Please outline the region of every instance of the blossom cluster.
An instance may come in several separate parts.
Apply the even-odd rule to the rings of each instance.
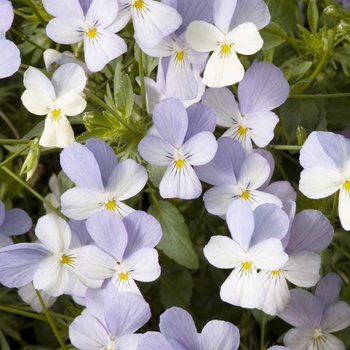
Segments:
[[[336,209],[339,215],[339,229],[350,231],[350,140],[342,135],[326,131],[313,131],[303,140],[298,161],[302,168],[299,183],[275,177],[276,155],[271,150],[280,118],[277,111],[288,99],[290,86],[283,71],[257,54],[264,46],[262,31],[271,21],[270,9],[263,0],[50,0],[43,0],[41,10],[46,15],[45,32],[48,40],[72,49],[63,53],[50,48],[43,54],[46,70],[30,66],[23,73],[22,104],[28,112],[46,118],[33,132],[23,138],[31,149],[23,166],[30,180],[38,165],[40,154],[59,153],[60,174],[51,176],[49,185],[53,192],[44,197],[37,195],[43,202],[46,213],[38,217],[34,226],[28,214],[20,208],[10,209],[0,199],[0,283],[7,288],[16,288],[21,299],[39,314],[55,306],[61,296],[68,295],[79,309],[67,326],[66,342],[79,349],[176,350],[237,350],[243,337],[238,319],[220,315],[204,324],[191,312],[189,296],[177,290],[177,283],[192,293],[192,281],[199,266],[217,285],[216,298],[229,310],[245,309],[279,318],[294,327],[283,334],[284,346],[268,344],[270,350],[346,349],[343,340],[332,334],[350,326],[350,306],[340,298],[341,277],[326,266],[323,255],[335,237]],[[4,38],[14,19],[13,5],[7,0],[0,0],[0,52],[0,78],[9,77],[18,71],[20,63],[19,50],[12,41]],[[177,302],[165,296],[162,308],[152,309],[152,299],[145,296],[159,282],[177,297]],[[297,198],[321,199],[335,194],[332,215],[321,208],[300,206]],[[156,62],[157,72],[144,77],[144,59]],[[102,77],[107,78],[100,87],[106,91],[102,101],[94,88]],[[136,61],[139,69],[132,82],[126,73]],[[193,234],[187,234],[186,219],[192,215]],[[84,124],[87,132],[79,135],[75,123]],[[101,136],[92,126],[101,125],[108,130]],[[129,63],[122,60],[135,48],[135,55]],[[97,102],[104,111],[95,111],[90,101]],[[182,278],[166,281],[170,274],[179,274]],[[155,327],[152,317],[159,316],[159,328]],[[118,153],[121,142],[126,151]],[[304,289],[314,287],[314,294]]]

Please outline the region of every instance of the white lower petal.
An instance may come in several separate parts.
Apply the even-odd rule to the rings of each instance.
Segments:
[[[338,210],[339,216],[340,221],[343,228],[348,231],[350,230],[350,191],[346,189],[345,189],[343,185],[340,190]]]
[[[266,293],[265,289],[261,280],[257,272],[253,266],[248,270],[244,269],[241,265],[240,267],[235,268],[226,280],[221,287],[220,296],[222,300],[234,305],[246,308],[261,308],[263,304]]]
[[[131,292],[142,295],[139,289],[134,280],[130,274],[127,274],[127,276],[125,279],[125,274],[121,275],[117,273],[112,277],[111,282],[116,286],[117,290],[121,293],[126,292]]]
[[[238,58],[236,53],[232,47],[229,53],[226,54],[222,53],[222,49],[220,44],[215,50],[210,57],[208,61],[204,72],[203,79],[204,84],[210,87],[220,87],[232,85],[242,80],[244,73],[244,68]]]
[[[30,112],[37,115],[47,115],[53,109],[54,105],[53,100],[46,93],[36,90],[25,90],[21,97],[22,102],[26,109]]]
[[[44,147],[57,147],[62,148],[67,147],[73,143],[75,139],[73,130],[66,116],[62,112],[58,118],[52,118],[50,113],[45,120],[45,125],[43,133],[40,139],[39,144]]]
[[[311,349],[315,350],[318,348],[311,347],[312,341],[314,333],[313,329],[305,328],[307,329],[299,328],[293,328],[287,332],[284,338],[284,344],[291,349],[296,350],[300,350]]]

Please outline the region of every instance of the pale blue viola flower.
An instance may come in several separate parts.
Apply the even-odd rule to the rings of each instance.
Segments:
[[[263,186],[266,187],[266,182],[269,178],[271,173],[271,169],[267,160],[259,154],[253,153],[247,156],[242,146],[239,142],[228,137],[222,137],[218,139],[218,149],[212,161],[205,165],[195,167],[196,173],[201,180],[214,186],[205,193],[203,198],[207,211],[212,214],[220,216],[224,218],[228,207],[231,203],[240,198],[244,199],[250,204],[253,209],[264,203],[272,203],[282,207],[282,202],[279,198],[272,194],[265,192]]]
[[[62,212],[68,217],[75,220],[81,220],[86,219],[92,214],[102,210],[109,210],[114,212],[121,217],[125,216],[135,210],[122,202],[123,201],[134,196],[140,192],[147,182],[147,172],[145,168],[131,159],[129,159],[119,162],[112,148],[101,140],[95,139],[91,139],[87,141],[85,146],[78,143],[74,143],[62,152],[60,158],[62,169],[65,173],[77,186],[64,192],[61,197],[61,204]]]
[[[213,236],[204,248],[204,255],[211,264],[219,268],[233,270],[220,288],[220,297],[225,302],[245,308],[262,308],[267,292],[258,270],[278,270],[287,262],[288,256],[284,251],[281,241],[287,233],[289,226],[289,219],[282,209],[272,204],[262,204],[253,211],[250,205],[243,199],[238,199],[229,206],[227,212],[227,223],[231,236]]]
[[[279,314],[285,311],[290,302],[290,295],[287,280],[297,286],[306,288],[314,286],[318,281],[320,277],[319,272],[321,264],[320,252],[324,250],[332,241],[334,230],[328,219],[319,211],[315,210],[305,210],[300,212],[294,216],[295,210],[294,205],[289,231],[282,241],[284,249],[289,257],[287,262],[278,270],[260,271],[259,274],[262,279],[267,292],[262,309],[265,313],[273,315]]]
[[[284,337],[284,344],[292,349],[300,350],[305,349],[322,350],[326,349],[339,350],[346,350],[344,343],[338,338],[331,334],[347,328],[350,324],[350,307],[346,302],[338,300],[341,286],[341,280],[338,274],[330,273],[321,279],[316,288],[315,294],[299,289],[295,289],[291,290],[291,301],[286,311],[278,316],[286,322],[295,327],[288,331]]]
[[[151,316],[151,314],[149,306],[142,296],[132,293],[118,293],[112,285],[108,284],[104,284],[101,288],[94,290],[89,289],[86,293],[86,304],[87,308],[83,315],[77,316],[69,327],[69,337],[73,345],[77,348],[83,350],[87,349],[92,350],[115,350],[119,349],[128,350],[136,350],[141,334],[134,333],[145,324]]]
[[[77,260],[77,268],[81,273],[89,278],[99,281],[110,279],[119,292],[129,291],[140,294],[139,289],[134,281],[150,282],[158,278],[160,274],[160,268],[158,260],[158,253],[154,248],[161,238],[162,234],[160,225],[154,217],[141,211],[136,211],[128,215],[122,220],[111,212],[103,211],[90,216],[87,220],[86,225],[87,229],[95,244],[83,247],[80,251]]]
[[[215,0],[213,4],[213,11],[214,24],[203,21],[193,21],[188,27],[185,34],[186,41],[193,49],[199,52],[209,52],[213,51],[207,63],[204,71],[203,80],[204,84],[210,87],[221,87],[234,84],[242,80],[244,73],[244,68],[238,58],[237,53],[245,55],[250,55],[255,53],[261,49],[263,42],[258,30],[267,25],[270,20],[270,16],[268,8],[263,0]]]
[[[52,296],[58,296],[63,294],[84,295],[87,286],[97,288],[102,284],[97,281],[91,280],[81,274],[76,270],[75,265],[76,258],[80,248],[72,245],[72,233],[67,222],[61,218],[54,214],[49,214],[40,218],[36,226],[35,231],[38,241],[34,243],[21,243],[15,244],[5,247],[0,250],[0,282],[10,288],[14,287],[19,288],[33,281],[34,288],[41,290]]]
[[[240,337],[238,328],[229,322],[217,320],[209,321],[204,327],[201,333],[197,332],[194,322],[190,314],[186,311],[177,307],[173,307],[166,310],[160,317],[160,329],[161,333],[155,332],[146,332],[141,338],[138,345],[137,350],[152,350],[156,349],[169,350],[209,350],[213,349],[228,350],[234,350],[238,349]]]
[[[192,166],[202,165],[208,163],[214,156],[217,149],[216,139],[212,133],[215,127],[215,114],[208,108],[201,104],[197,104],[190,106],[187,111],[180,101],[172,98],[169,98],[162,101],[155,107],[153,116],[154,126],[160,136],[146,135],[139,144],[138,149],[141,156],[149,163],[158,166],[168,166],[162,179],[159,186],[160,194],[163,198],[172,198],[191,199],[199,197],[202,191],[202,186]]]
[[[209,89],[204,93],[202,100],[203,103],[213,109],[217,116],[217,125],[221,126],[229,129],[222,135],[231,137],[239,141],[243,146],[248,155],[253,151],[252,141],[260,148],[267,146],[274,136],[274,129],[279,120],[277,116],[272,110],[284,103],[288,96],[289,92],[289,86],[287,80],[285,79],[282,71],[271,63],[254,61],[238,85],[238,103],[231,91],[227,88]]]
[[[350,140],[341,135],[328,132],[315,131],[310,134],[300,150],[300,163],[304,169],[301,173],[299,187],[300,191],[309,198],[318,199],[330,196],[339,190],[339,195],[338,212],[341,225],[346,230],[350,230]]]
[[[136,41],[141,47],[152,48],[158,44],[162,39],[175,31],[180,26],[182,19],[179,13],[173,8],[165,4],[152,0],[119,0],[119,9],[118,20],[123,27],[132,19],[134,30],[134,37]]]
[[[85,62],[89,70],[93,72],[100,71],[108,63],[115,58],[120,56],[127,51],[127,46],[123,39],[114,33],[120,29],[120,24],[117,20],[118,10],[118,0],[63,0],[59,1],[51,0],[43,0],[43,5],[47,12],[53,16],[46,28],[47,35],[56,42],[62,44],[74,44],[83,41]]]
[[[284,346],[280,346],[277,345],[273,346],[267,349],[270,350],[292,350],[289,348]]]
[[[24,210],[17,208],[6,210],[4,204],[0,199],[0,247],[2,247],[13,244],[12,239],[8,236],[13,236],[22,234],[26,232],[30,229],[32,225],[32,221],[28,214]]]
[[[5,34],[11,26],[14,18],[14,14],[12,5],[11,1],[5,0],[0,0],[0,53],[1,51],[0,60],[0,79],[8,77],[14,74],[19,68],[21,61],[20,55],[20,51],[14,43],[9,40],[5,39]]]

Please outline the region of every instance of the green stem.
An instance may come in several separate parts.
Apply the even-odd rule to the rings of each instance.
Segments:
[[[146,91],[145,93],[144,71],[143,70],[143,53],[141,49],[139,47],[139,64],[138,62],[139,68],[140,87],[141,97],[142,115],[145,117],[147,114]]]
[[[333,94],[314,94],[296,95],[289,95],[288,98],[291,99],[320,99],[331,98],[335,98],[350,97],[350,93],[335,93]]]
[[[331,215],[330,221],[333,226],[334,224],[334,222],[337,215],[338,209],[338,203],[339,195],[339,191],[336,191],[333,198],[333,203]]]
[[[84,90],[84,92],[88,98],[89,98],[95,102],[100,106],[113,115],[119,122],[133,133],[139,136],[143,136],[143,134],[125,121],[114,109],[109,106],[103,101],[88,90]]]
[[[0,310],[14,314],[17,314],[26,317],[30,318],[35,319],[46,322],[47,320],[45,316],[34,313],[28,312],[9,307],[3,306],[0,305]]]
[[[6,139],[0,139],[0,144],[10,144],[8,145],[15,144],[27,144],[30,142],[27,140],[22,140]]]
[[[264,350],[265,348],[265,344],[264,346],[265,341],[265,337],[266,323],[266,317],[265,313],[262,313],[262,317],[260,325],[260,350]]]
[[[56,208],[48,201],[37,192],[18,176],[15,174],[9,169],[5,167],[1,167],[0,169],[4,171],[5,172],[17,182],[25,188],[30,192],[37,198],[48,206],[50,209],[52,211],[65,220],[66,220],[66,217]]]
[[[273,156],[275,161],[275,165],[279,171],[284,180],[289,181],[288,175],[286,173],[284,169],[280,163],[280,162],[277,158],[275,153],[273,149],[271,149],[271,152]]]
[[[55,323],[50,313],[46,307],[46,306],[39,291],[40,290],[36,290],[36,293],[42,307],[45,315],[55,335],[63,350],[67,350],[67,347],[65,343],[61,337],[59,333]]]
[[[31,146],[29,144],[27,140],[27,144],[18,151],[14,153],[3,161],[3,162],[0,163],[0,168],[1,168],[7,163],[18,156],[23,152]]]
[[[296,145],[269,145],[268,147],[274,150],[283,150],[298,151],[300,150],[302,146]]]
[[[29,37],[22,33],[21,33],[12,27],[10,29],[11,33],[12,32],[20,38],[21,40],[29,42],[30,44],[34,46],[38,49],[44,52],[45,50],[45,48],[40,47],[38,44],[33,41],[29,39]]]

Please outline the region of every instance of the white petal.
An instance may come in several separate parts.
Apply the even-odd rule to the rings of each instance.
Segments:
[[[233,14],[235,11],[237,0],[216,0],[213,5],[213,16],[215,25],[223,32],[226,33],[229,31],[232,18]]]
[[[222,52],[222,48],[220,44],[215,50],[210,57],[208,61],[204,72],[203,79],[204,84],[210,87],[220,87],[232,85],[238,82],[243,79],[244,73],[244,68],[238,58],[236,53],[232,47],[227,54]]]
[[[77,43],[83,40],[84,36],[85,27],[86,25],[84,20],[82,19],[67,17],[58,17],[50,20],[46,27],[46,32],[47,36],[57,43],[66,44],[72,44]]]
[[[325,331],[330,332],[337,332],[344,329],[350,325],[350,306],[346,302],[342,301],[337,301],[335,304],[331,305],[325,310],[322,322],[321,321],[321,326]]]
[[[238,198],[238,190],[234,191],[234,186],[217,186],[210,189],[204,194],[203,198],[207,211],[212,214],[221,216],[226,214],[228,206],[236,199]]]
[[[339,199],[338,211],[341,224],[344,229],[348,231],[350,230],[350,191],[344,188],[346,187],[342,186],[340,190]]]
[[[12,42],[6,39],[0,38],[0,50],[1,54],[0,59],[0,79],[8,77],[12,75],[17,72],[20,66],[21,60],[20,56],[20,52],[16,45]]]
[[[250,197],[249,197],[248,201],[253,209],[254,209],[260,205],[265,203],[269,203],[274,204],[281,208],[282,208],[283,204],[281,200],[277,197],[274,195],[265,192],[254,190],[248,192]]]
[[[45,9],[48,13],[55,17],[67,17],[68,14],[70,17],[83,18],[84,14],[81,6],[79,0],[62,0],[58,2],[55,0],[43,0],[42,2]]]
[[[231,304],[246,308],[261,308],[265,297],[266,292],[262,282],[255,269],[253,266],[248,270],[246,270],[241,266],[236,268],[235,268],[229,276],[225,281],[221,287],[220,292],[220,296],[222,300],[227,302]]]
[[[28,111],[34,114],[39,115],[46,115],[50,113],[54,108],[54,103],[52,99],[46,93],[36,90],[25,90],[21,98],[23,104]]]
[[[213,25],[203,21],[193,21],[187,28],[185,35],[186,41],[191,47],[193,49],[199,52],[209,52],[215,50],[218,42],[222,42],[224,39],[224,34],[217,28]]]
[[[58,147],[63,148],[68,146],[72,144],[75,139],[73,130],[68,120],[62,112],[59,118],[55,119],[51,118],[51,115],[48,115],[45,120],[45,125],[43,133],[40,139],[39,144],[44,147]]]
[[[65,94],[58,98],[55,102],[55,106],[61,110],[64,115],[70,116],[74,116],[83,112],[86,107],[86,103],[87,104],[85,100],[80,94],[73,90],[71,90],[71,91]]]
[[[53,100],[56,98],[56,94],[53,86],[51,82],[47,77],[47,76],[37,69],[32,67],[29,67],[24,74],[24,76],[23,83],[27,90],[35,90],[47,95],[48,96]]]
[[[317,199],[326,197],[332,194],[338,190],[342,186],[343,179],[342,175],[338,172],[328,169],[321,167],[313,167],[311,168],[305,169],[301,172],[300,177],[299,190],[305,195],[310,198]]]
[[[312,346],[313,341],[314,330],[310,328],[305,329],[301,328],[293,328],[287,332],[284,338],[284,343],[288,348],[298,350],[310,349],[311,350],[321,350],[316,347],[316,348]]]
[[[108,28],[116,20],[118,13],[118,0],[107,0],[91,1],[89,0],[90,5],[86,14],[86,21],[89,23],[98,23],[104,28]]]
[[[238,53],[246,55],[250,55],[255,53],[260,50],[263,44],[263,41],[256,27],[253,23],[242,23],[235,28],[229,33],[227,35],[229,42],[233,43],[234,50]]]
[[[233,268],[237,267],[245,256],[244,252],[237,242],[234,241],[228,237],[224,236],[213,236],[208,243],[204,248],[204,254],[207,260],[213,265],[219,268],[225,269],[228,268]]]

